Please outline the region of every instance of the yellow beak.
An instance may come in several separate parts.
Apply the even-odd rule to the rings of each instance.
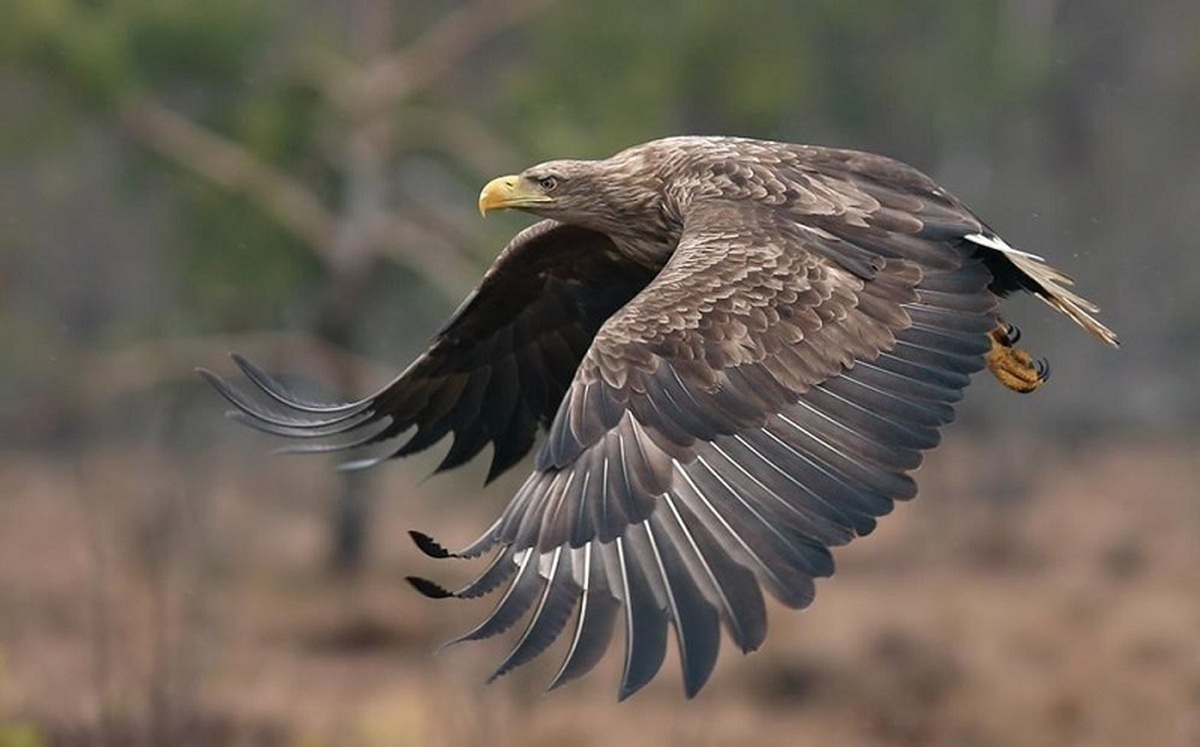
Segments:
[[[481,215],[485,215],[490,211],[501,209],[530,207],[534,205],[552,202],[553,198],[537,190],[536,186],[516,175],[497,177],[486,184],[480,194],[478,204]]]

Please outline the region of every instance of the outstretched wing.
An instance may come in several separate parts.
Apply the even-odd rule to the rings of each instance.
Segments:
[[[656,279],[601,327],[573,379],[530,477],[488,532],[457,556],[473,556],[498,547],[495,558],[479,579],[453,595],[472,598],[508,584],[491,616],[459,640],[482,638],[501,632],[533,608],[528,624],[497,676],[539,654],[574,621],[570,647],[553,685],[581,675],[601,658],[618,623],[625,629],[626,651],[620,694],[624,698],[651,680],[663,661],[669,627],[675,630],[688,695],[698,692],[716,663],[722,624],[742,651],[758,648],[767,632],[762,587],[793,608],[805,607],[813,597],[813,579],[833,573],[829,548],[873,530],[876,518],[916,492],[909,472],[920,462],[920,451],[934,446],[971,374],[982,367],[998,299],[987,289],[991,276],[971,246],[915,219],[906,221],[902,238],[920,249],[915,260],[874,247],[894,225],[841,235],[802,224],[785,208],[710,200],[690,206],[679,247]],[[418,588],[436,597],[452,594],[429,582],[417,581]],[[419,534],[418,542],[433,555],[452,555]]]
[[[455,441],[438,469],[448,469],[468,461],[490,442],[494,446],[488,480],[514,465],[532,448],[538,428],[549,423],[600,325],[648,284],[659,268],[642,266],[622,256],[604,234],[547,220],[522,231],[510,242],[480,283],[436,336],[430,348],[392,382],[364,400],[342,404],[313,403],[298,398],[247,361],[235,355],[235,361],[263,396],[251,397],[207,372],[201,372],[238,409],[232,414],[246,424],[279,436],[314,440],[291,451],[331,451],[378,444],[416,427],[409,440],[377,457],[353,463],[362,466],[420,451],[452,433]]]

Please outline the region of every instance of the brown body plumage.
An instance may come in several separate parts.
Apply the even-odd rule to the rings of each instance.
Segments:
[[[1014,348],[996,309],[1002,295],[1030,290],[1111,345],[1117,338],[1091,316],[1097,308],[1068,289],[1071,280],[1038,257],[1011,248],[956,199],[916,170],[890,159],[865,153],[733,138],[682,137],[646,143],[601,161],[553,161],[489,183],[480,196],[481,211],[518,207],[546,218],[517,235],[421,358],[381,391],[359,402],[333,406],[301,402],[240,357],[239,366],[271,400],[265,406],[209,375],[246,423],[278,435],[332,440],[307,450],[366,447],[408,434],[407,440],[358,465],[412,453],[454,435],[440,470],[460,465],[492,444],[490,480],[532,450],[539,429],[548,432],[531,474],[500,517],[475,544],[453,554],[418,533],[418,545],[434,556],[496,554],[479,579],[454,593],[419,578],[414,584],[428,595],[472,597],[506,586],[494,613],[461,639],[481,639],[506,629],[532,609],[526,629],[496,675],[538,656],[573,621],[569,650],[554,685],[585,673],[601,658],[620,619],[627,639],[622,698],[648,682],[661,666],[669,627],[675,630],[688,695],[698,692],[715,664],[722,625],[743,652],[759,647],[767,630],[761,587],[794,609],[812,601],[814,579],[834,571],[829,548],[871,531],[877,518],[917,491],[909,473],[937,440],[971,374],[988,365],[1009,387],[1028,392],[1045,379],[1025,353]]]

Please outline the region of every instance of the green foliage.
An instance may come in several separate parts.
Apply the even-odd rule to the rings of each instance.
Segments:
[[[18,722],[7,724],[0,724],[0,747],[43,747],[47,743],[37,728],[32,725]]]
[[[85,0],[15,0],[0,34],[0,60],[40,69],[76,95],[98,106],[113,106],[128,92],[162,87],[186,78],[190,84],[225,85],[237,79],[260,48],[269,20],[263,3],[252,0],[213,0],[199,3],[186,0],[111,0],[107,2],[89,2]]]
[[[514,134],[537,152],[577,151],[581,141],[600,154],[650,137],[673,132],[722,132],[802,140],[834,134],[843,142],[871,143],[890,139],[951,140],[978,127],[1032,82],[1037,58],[1003,47],[1000,2],[969,3],[814,0],[800,4],[757,1],[738,3],[616,0],[603,4],[566,4],[540,18],[532,37],[536,68],[507,81],[506,89],[513,106]]]
[[[0,46],[9,62],[23,62],[46,71],[61,84],[67,86],[94,103],[114,98],[123,86],[130,67],[128,56],[126,28],[116,16],[100,7],[88,6],[68,0],[18,0],[11,24],[6,24]]]
[[[253,0],[207,0],[203,2],[188,0],[125,0],[126,18],[131,56],[139,76],[152,83],[170,83],[184,76],[194,81],[223,84],[240,81],[255,62],[273,20],[266,12],[266,4]]]
[[[320,284],[323,270],[313,254],[245,201],[201,181],[180,177],[187,207],[174,231],[176,239],[169,263],[178,282],[177,313],[157,322],[169,325],[154,331],[166,333],[259,329],[278,326],[282,315],[299,299],[310,297]]]
[[[295,65],[269,68],[261,60],[278,47],[272,43],[278,7],[260,0],[108,0],[16,0],[10,21],[0,31],[0,61],[42,74],[72,107],[81,103],[101,119],[115,113],[130,96],[159,100],[277,168],[308,183],[328,181],[328,168],[315,152],[314,131],[320,102],[310,87],[296,81]],[[309,253],[265,215],[195,176],[185,165],[168,164],[179,214],[165,252],[181,299],[175,313],[143,321],[143,334],[259,326],[291,303],[299,290],[315,286],[319,271]],[[142,157],[126,161],[132,177],[162,165],[162,160]],[[125,188],[147,185],[161,189],[163,179],[122,179]]]
[[[318,147],[315,128],[323,115],[321,99],[312,88],[297,81],[286,80],[272,80],[245,92],[236,110],[232,113],[231,134],[242,144],[259,156],[273,163],[285,164],[293,168],[308,170],[311,176],[319,168],[313,153]]]

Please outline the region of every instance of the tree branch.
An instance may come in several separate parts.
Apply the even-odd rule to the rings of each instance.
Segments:
[[[553,0],[476,0],[445,17],[402,50],[351,73],[340,73],[338,83],[327,87],[330,98],[346,111],[370,114],[387,108],[435,83],[487,40],[517,25],[529,16],[547,6]],[[331,75],[347,69],[347,65],[326,63],[319,68],[326,74],[322,76],[328,83]]]
[[[520,153],[478,119],[458,108],[440,107],[407,107],[404,114],[405,128],[397,137],[396,149],[427,147],[435,142],[444,153],[484,175],[490,176],[509,172],[522,165],[523,157]]]
[[[134,97],[122,105],[118,114],[119,127],[137,144],[206,178],[229,191],[247,196],[287,231],[307,245],[322,261],[331,262],[330,253],[338,219],[307,188],[237,144],[199,125],[155,102],[141,97]]]

